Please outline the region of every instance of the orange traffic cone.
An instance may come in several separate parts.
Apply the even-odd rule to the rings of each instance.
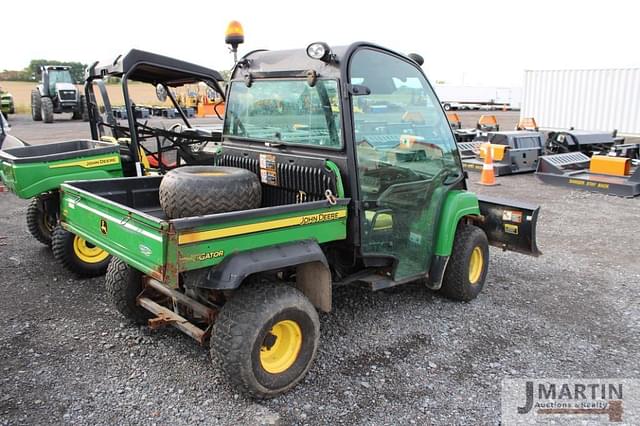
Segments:
[[[479,184],[487,186],[492,186],[497,185],[493,165],[492,152],[491,143],[484,143],[481,147],[484,157],[484,162],[482,170]]]

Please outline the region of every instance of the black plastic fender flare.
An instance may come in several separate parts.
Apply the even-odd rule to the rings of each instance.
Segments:
[[[238,288],[247,277],[255,273],[276,270],[313,262],[320,262],[328,268],[326,257],[317,242],[313,240],[303,240],[284,244],[280,244],[258,249],[250,250],[231,255],[224,259],[217,267],[210,269],[207,273],[196,285],[201,288],[220,290],[232,290]]]

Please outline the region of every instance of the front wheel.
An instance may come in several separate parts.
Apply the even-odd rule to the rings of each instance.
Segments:
[[[489,250],[487,237],[483,230],[473,225],[460,224],[457,230],[452,253],[445,272],[442,286],[440,290],[447,298],[462,301],[470,301],[476,298],[483,288],[488,269],[489,255]]]
[[[211,354],[213,358],[218,359],[229,380],[245,392],[257,398],[271,398],[283,393],[295,386],[307,373],[315,356],[319,339],[319,320],[316,310],[306,297],[298,290],[287,285],[264,282],[242,286],[223,307],[213,327],[211,341]]]
[[[41,97],[41,114],[42,120],[46,123],[52,123],[54,119],[54,107],[52,99],[47,97]]]
[[[92,277],[104,275],[110,262],[111,257],[109,253],[59,226],[53,231],[52,238],[52,248],[53,254],[57,261],[67,269],[83,277]]]

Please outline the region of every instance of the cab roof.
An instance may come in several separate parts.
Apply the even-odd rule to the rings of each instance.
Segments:
[[[339,66],[347,51],[350,46],[332,46],[331,51],[337,56],[337,63],[326,63],[319,60],[310,58],[307,54],[305,49],[278,50],[274,51],[262,50],[258,50],[248,53],[238,62],[238,66],[234,68],[233,78],[239,78],[247,72],[257,76],[264,75],[270,75],[277,76],[278,73],[285,73],[289,75],[293,73],[303,73],[311,69],[316,71],[320,76],[337,78],[340,74],[340,68]]]
[[[339,78],[343,67],[347,64],[350,56],[359,48],[371,48],[404,58],[409,61],[413,60],[404,54],[367,42],[356,42],[345,46],[330,46],[331,51],[335,58],[333,62],[327,63],[317,59],[310,58],[307,54],[306,49],[279,50],[275,51],[261,50],[252,51],[244,56],[233,70],[232,79],[239,79],[248,74],[256,78],[283,77],[303,77],[308,70],[315,70],[319,77],[330,78]]]

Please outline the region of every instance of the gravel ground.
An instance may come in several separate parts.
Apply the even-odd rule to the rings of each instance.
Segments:
[[[493,249],[489,275],[484,292],[472,303],[454,303],[413,283],[376,294],[359,288],[336,289],[332,314],[321,314],[321,349],[307,378],[290,393],[266,402],[251,401],[230,387],[203,347],[171,328],[151,332],[146,328],[127,325],[107,302],[102,278],[78,281],[56,264],[48,250],[29,237],[24,218],[28,202],[0,193],[0,313],[0,424],[438,424],[498,424],[500,416],[500,383],[503,378],[540,377],[607,377],[640,378],[639,341],[640,323],[638,241],[635,235],[640,219],[640,199],[623,199],[545,186],[530,175],[498,177],[499,187],[470,186],[475,191],[541,204],[537,239],[544,256],[532,258]],[[480,176],[471,173],[472,183]],[[16,136],[21,129],[14,123]]]

